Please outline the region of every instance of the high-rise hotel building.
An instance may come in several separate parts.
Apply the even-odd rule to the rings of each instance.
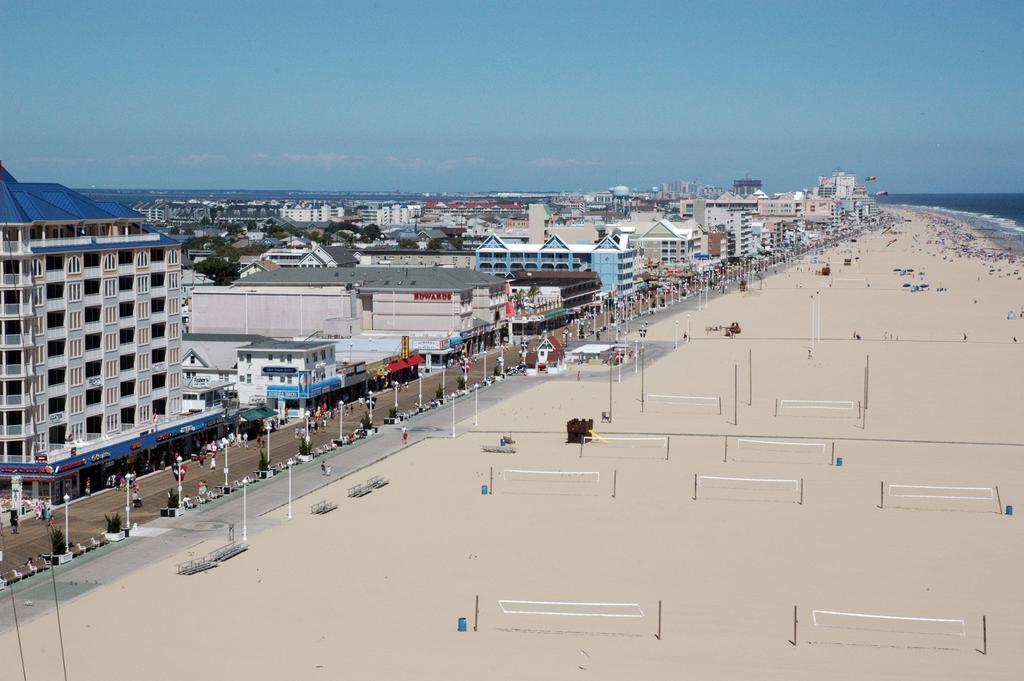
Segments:
[[[0,271],[0,484],[14,475],[28,481],[61,483],[35,492],[44,496],[78,495],[86,473],[98,481],[104,472],[96,468],[130,456],[132,466],[137,456],[179,436],[207,426],[202,422],[182,427],[181,333],[181,251],[178,242],[141,223],[142,216],[120,204],[95,201],[56,183],[21,183],[5,170],[0,170]]]

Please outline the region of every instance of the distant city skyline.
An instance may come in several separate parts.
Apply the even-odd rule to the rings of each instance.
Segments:
[[[385,6],[324,2],[182,2],[172,3],[5,3],[0,8],[5,33],[0,52],[6,96],[0,111],[0,159],[22,181],[57,181],[77,187],[441,192],[519,190],[596,190],[619,184],[644,189],[683,178],[726,187],[747,174],[762,179],[768,192],[804,189],[835,168],[878,177],[877,189],[893,192],[1024,192],[1024,89],[1019,86],[1024,54],[1016,33],[1024,21],[1024,6],[1007,2],[943,5],[939,12],[931,2],[862,2],[845,6],[792,1],[767,9],[763,3],[644,3],[641,10],[623,3],[571,2],[494,5],[454,1],[435,6],[400,0]]]

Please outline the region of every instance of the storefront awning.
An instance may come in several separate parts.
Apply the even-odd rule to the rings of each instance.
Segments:
[[[247,421],[255,421],[273,417],[277,415],[277,412],[267,407],[257,407],[242,411],[239,415],[242,420]]]
[[[405,360],[399,359],[389,363],[386,370],[390,373],[394,373],[400,371],[404,369],[409,368],[410,365]]]
[[[420,354],[416,354],[409,357],[406,361],[409,367],[413,367],[423,363],[425,360]]]

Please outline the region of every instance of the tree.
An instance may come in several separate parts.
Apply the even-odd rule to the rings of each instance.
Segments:
[[[535,284],[531,284],[531,285],[526,294],[529,299],[532,303],[539,294],[539,287]]]
[[[417,242],[411,239],[401,239],[398,244],[399,248],[407,250],[414,250],[419,248]]]
[[[380,241],[383,235],[383,234],[380,228],[375,224],[366,225],[362,230],[362,236],[364,240],[371,242]]]
[[[427,246],[427,250],[439,250],[442,248],[443,244],[441,240],[437,238],[432,238],[428,241]]]
[[[209,277],[213,280],[214,284],[219,286],[227,284],[238,278],[239,272],[239,267],[237,261],[232,261],[222,257],[212,257],[204,260],[195,266],[196,271]]]
[[[463,250],[463,237],[454,237],[450,239],[451,247],[455,250]]]

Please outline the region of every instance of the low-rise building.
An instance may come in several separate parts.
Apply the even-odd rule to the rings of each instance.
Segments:
[[[327,340],[302,341],[262,340],[245,345],[236,349],[238,373],[237,392],[240,405],[245,406],[263,405],[283,415],[300,418],[307,409],[311,410],[318,404],[336,405],[343,381],[337,374],[334,342]]]

